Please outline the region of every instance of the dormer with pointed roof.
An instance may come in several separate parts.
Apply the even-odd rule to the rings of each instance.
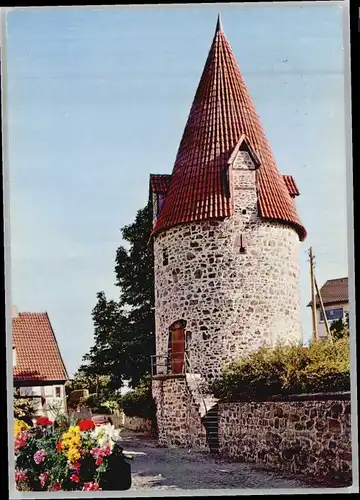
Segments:
[[[180,144],[162,208],[152,233],[154,235],[181,224],[198,221],[227,218],[234,214],[233,194],[224,181],[227,176],[230,160],[241,139],[246,140],[246,144],[257,158],[258,165],[256,176],[258,214],[261,218],[282,223],[293,227],[297,232],[301,241],[306,238],[306,231],[298,216],[293,199],[294,193],[289,191],[289,184],[279,171],[256,110],[229,43],[225,36],[219,16],[214,37],[195,96]]]

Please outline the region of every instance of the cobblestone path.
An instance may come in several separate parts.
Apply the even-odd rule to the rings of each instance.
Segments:
[[[217,489],[234,488],[238,489],[281,488],[291,489],[296,488],[310,488],[300,479],[286,478],[276,473],[267,471],[248,464],[232,462],[204,453],[198,453],[184,449],[170,449],[157,447],[156,441],[137,434],[123,431],[123,446],[125,451],[131,451],[135,452],[134,458],[131,462],[132,472],[132,490],[163,490]]]

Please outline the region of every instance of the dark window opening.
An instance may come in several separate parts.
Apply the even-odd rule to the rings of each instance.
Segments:
[[[336,309],[331,309],[325,310],[326,317],[329,322],[332,322],[340,319],[344,319],[344,312],[343,308],[334,308]],[[320,322],[324,322],[324,316],[321,310],[320,311]]]
[[[243,215],[247,214],[246,213],[246,209],[243,209],[242,212]]]
[[[164,202],[165,198],[165,195],[161,193],[157,195],[157,218],[159,218]]]
[[[164,266],[168,265],[169,262],[168,257],[168,253],[167,249],[164,249],[163,252],[163,264]]]
[[[229,172],[229,168],[226,168],[226,169],[222,171],[222,180],[226,197],[230,198],[230,185]]]
[[[60,398],[61,396],[61,387],[55,387],[55,396],[56,398]]]
[[[246,254],[246,244],[244,235],[241,234],[240,237],[240,253],[244,254],[245,252]]]
[[[235,242],[235,246],[239,248],[240,253],[246,253],[246,245],[245,236],[242,234],[241,234],[237,236]]]

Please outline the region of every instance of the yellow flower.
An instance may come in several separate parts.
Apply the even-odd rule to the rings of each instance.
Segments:
[[[26,430],[30,428],[25,422],[17,419],[15,419],[14,422],[14,438],[16,438],[18,434],[22,431]]]
[[[63,451],[70,462],[75,462],[81,458],[80,450],[81,446],[81,441],[80,428],[77,426],[71,426],[67,431],[63,433],[61,442]]]
[[[66,455],[69,461],[72,462],[79,460],[81,456],[80,451],[79,453],[78,449],[72,447],[67,451]]]

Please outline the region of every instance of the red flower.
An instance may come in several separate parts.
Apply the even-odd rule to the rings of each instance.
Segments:
[[[27,476],[25,472],[23,471],[16,471],[15,474],[15,480],[18,481],[25,481],[27,480]]]
[[[57,491],[61,491],[62,489],[62,485],[59,483],[57,482],[52,485],[50,490]]]
[[[47,417],[39,417],[36,422],[37,425],[42,426],[46,426],[51,425],[54,423]]]
[[[56,446],[56,448],[59,452],[60,451],[62,450],[62,446],[61,442],[58,442]]]
[[[14,443],[15,451],[17,451],[25,446],[28,440],[28,432],[26,431],[21,431],[16,438]]]
[[[100,457],[96,459],[96,466],[100,466],[103,462],[103,458],[101,457]]]
[[[84,485],[82,489],[84,491],[100,491],[102,490],[99,485],[98,483],[94,482],[86,482],[88,483],[84,483]]]
[[[75,483],[78,483],[80,480],[80,478],[78,474],[76,472],[74,475],[73,473],[70,477],[70,480]]]
[[[78,425],[81,431],[86,431],[91,430],[95,428],[95,425],[93,421],[89,419],[85,420],[83,420],[79,421]]]
[[[81,467],[81,466],[80,462],[74,462],[72,465],[75,470],[79,470]]]

